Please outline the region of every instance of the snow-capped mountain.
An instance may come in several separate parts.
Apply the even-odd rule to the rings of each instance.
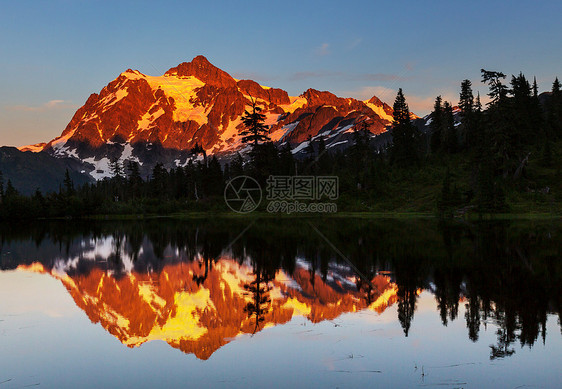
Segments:
[[[272,140],[280,144],[288,142],[297,154],[305,149],[309,137],[324,137],[327,148],[347,146],[351,141],[351,134],[355,128],[366,125],[373,135],[384,133],[392,120],[392,108],[375,97],[365,101],[339,97],[329,92],[310,89],[296,97],[291,97],[284,90],[262,86],[251,80],[237,80],[213,65],[202,55],[187,63],[182,63],[160,76],[148,76],[136,70],[126,70],[99,92],[92,94],[74,116],[60,136],[45,144],[22,147],[22,151],[46,152],[54,156],[75,158],[85,163],[85,168],[93,178],[98,179],[108,176],[110,160],[136,160],[146,171],[159,161],[168,167],[184,165],[193,156],[190,151],[196,144],[201,145],[208,155],[224,156],[245,148],[238,133],[242,128],[241,117],[254,101],[263,109]]]

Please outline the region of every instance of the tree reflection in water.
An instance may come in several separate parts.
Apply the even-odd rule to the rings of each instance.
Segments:
[[[236,304],[241,304],[241,314],[253,322],[237,324],[251,333],[259,332],[271,319],[279,323],[289,320],[291,312],[288,306],[271,300],[274,288],[278,299],[283,293],[287,304],[301,304],[308,317],[315,322],[360,309],[370,308],[381,310],[397,301],[398,318],[406,337],[412,327],[419,293],[424,289],[433,293],[442,324],[458,320],[460,303],[464,305],[468,339],[478,342],[481,327],[493,323],[497,328],[497,343],[490,346],[490,359],[507,357],[515,353],[514,344],[532,347],[539,337],[545,342],[547,313],[560,314],[562,290],[562,226],[549,223],[482,222],[471,224],[442,224],[429,220],[410,221],[349,219],[324,219],[321,224],[326,237],[358,270],[358,275],[303,221],[286,219],[259,222],[240,236],[250,222],[243,219],[180,221],[160,220],[132,223],[37,223],[26,226],[0,226],[0,267],[4,270],[40,263],[47,272],[63,270],[72,279],[86,277],[98,268],[117,281],[133,272],[151,278],[154,285],[159,274],[171,265],[187,266],[179,290],[191,293],[214,287],[215,267],[224,258],[230,258],[240,267],[249,266],[248,278],[241,283],[242,296],[239,302],[224,309],[236,310]],[[299,293],[275,279],[282,271],[290,281],[298,284]],[[225,286],[224,279],[219,287],[234,294],[235,285]],[[208,320],[209,312],[201,309],[198,314],[201,320]],[[384,295],[395,289],[395,301]],[[234,320],[231,312],[228,320]]]

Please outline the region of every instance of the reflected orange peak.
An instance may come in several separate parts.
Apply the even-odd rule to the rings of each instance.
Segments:
[[[201,359],[207,359],[219,348],[241,334],[247,334],[290,321],[294,316],[302,316],[315,323],[336,318],[342,314],[368,308],[380,314],[397,301],[397,287],[388,276],[378,275],[371,282],[370,300],[355,285],[356,280],[342,278],[325,281],[318,275],[299,265],[291,276],[279,269],[265,294],[269,302],[261,307],[263,320],[256,327],[256,316],[248,314],[248,308],[254,301],[249,285],[257,278],[249,264],[240,264],[231,258],[223,257],[207,268],[199,261],[166,265],[160,273],[145,273],[133,272],[118,278],[99,268],[94,268],[87,274],[70,276],[47,270],[39,263],[18,266],[18,270],[49,274],[61,280],[78,306],[86,313],[92,322],[99,323],[128,347],[137,347],[150,340],[162,340],[186,353],[192,353]]]

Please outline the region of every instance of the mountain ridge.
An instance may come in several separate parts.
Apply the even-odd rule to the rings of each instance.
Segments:
[[[123,163],[129,159],[138,162],[146,174],[158,161],[168,168],[183,166],[196,157],[190,152],[193,147],[200,145],[208,155],[227,156],[239,151],[243,153],[247,150],[238,134],[242,128],[241,117],[254,102],[264,110],[271,140],[278,144],[288,143],[296,154],[303,151],[305,142],[310,138],[324,137],[327,148],[341,148],[351,144],[354,129],[366,128],[373,136],[385,133],[392,122],[392,108],[375,96],[365,101],[339,97],[330,92],[308,89],[299,96],[290,96],[282,89],[263,86],[252,80],[238,80],[212,64],[203,56],[197,56],[190,62],[184,62],[168,70],[161,76],[148,76],[137,70],[128,69],[108,84],[98,93],[91,94],[83,106],[78,109],[60,136],[46,143],[20,147],[21,151],[45,152],[56,157],[70,157],[82,162],[87,173],[96,180],[110,176],[110,162],[117,160]]]

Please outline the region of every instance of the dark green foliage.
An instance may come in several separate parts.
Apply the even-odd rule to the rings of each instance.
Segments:
[[[242,157],[240,153],[238,152],[237,152],[230,166],[230,172],[231,178],[244,175],[244,162]]]
[[[444,136],[444,147],[446,151],[450,154],[457,152],[458,146],[458,140],[454,117],[453,112],[453,108],[449,102],[445,102],[443,109],[443,118],[442,129]]]
[[[10,179],[8,179],[6,186],[6,188],[4,194],[4,198],[7,202],[8,201],[15,198],[15,197],[19,196],[19,192],[15,189]]]
[[[430,145],[431,152],[434,153],[440,152],[442,149],[442,143],[443,135],[442,131],[443,123],[443,113],[442,100],[441,96],[437,96],[434,106],[434,110],[431,114],[431,122],[429,126],[431,132]]]
[[[275,145],[271,142],[267,142],[253,147],[250,153],[251,161],[251,175],[261,184],[265,184],[267,178],[268,176],[278,174],[280,168],[278,151]]]
[[[316,156],[316,151],[315,149],[313,140],[311,135],[309,135],[307,139],[308,144],[307,145],[305,149],[307,156],[310,160],[314,160]]]
[[[473,113],[474,109],[474,98],[472,90],[472,85],[470,80],[467,79],[462,81],[461,85],[461,89],[459,102],[459,106],[461,113],[462,118],[465,119],[469,117]]]
[[[490,106],[494,106],[499,104],[507,97],[508,89],[503,83],[502,80],[506,77],[504,73],[493,71],[488,71],[484,69],[481,69],[482,78],[482,82],[489,85],[490,89],[488,95],[491,100],[488,104]]]
[[[142,193],[143,182],[142,178],[140,174],[140,168],[139,163],[135,161],[129,160],[127,163],[127,190],[128,188],[127,195],[133,200],[137,198],[141,197]]]
[[[410,117],[409,109],[401,88],[400,87],[393,106],[393,124],[392,131],[393,143],[391,149],[391,160],[393,164],[404,167],[411,166],[419,162],[419,145],[420,137],[417,128],[412,125]]]
[[[475,136],[474,132],[478,129],[478,125],[476,122],[475,113],[476,109],[471,81],[467,79],[462,81],[459,103],[461,127],[462,134],[458,134],[462,140],[461,144],[465,148],[472,148],[475,142]],[[479,97],[478,98],[478,105],[480,104]]]
[[[110,173],[112,177],[120,179],[124,177],[125,175],[124,171],[123,166],[119,160],[115,159],[110,162]]]
[[[438,204],[438,209],[442,217],[443,216],[452,216],[453,212],[456,207],[460,206],[462,202],[461,200],[459,191],[456,184],[453,184],[452,179],[451,173],[448,167],[443,181],[440,198]]]
[[[551,142],[548,138],[546,139],[545,139],[541,157],[541,165],[545,167],[552,167],[553,163],[553,159],[551,147]]]
[[[70,176],[68,169],[66,169],[65,176],[63,183],[64,183],[65,194],[68,196],[72,196],[74,193],[74,184]]]
[[[242,142],[245,143],[253,144],[253,146],[257,146],[261,143],[269,141],[270,139],[268,135],[268,127],[264,124],[266,117],[262,112],[261,114],[262,108],[257,106],[255,102],[252,102],[252,109],[250,113],[247,109],[241,119],[245,127],[245,129],[239,133],[242,135]]]
[[[550,130],[550,134],[558,139],[562,138],[562,87],[560,82],[557,77],[553,83],[550,97],[547,104],[547,118],[548,126]]]
[[[281,147],[279,151],[279,175],[295,175],[295,168],[296,162],[292,153],[290,145],[287,143]],[[324,159],[323,154],[325,153],[321,153],[321,158]]]
[[[430,154],[421,154],[422,138],[418,129],[411,124],[408,107],[401,89],[398,93],[394,106],[393,142],[389,148],[376,138],[372,137],[366,122],[356,124],[352,145],[346,149],[327,148],[324,137],[309,138],[308,155],[296,160],[288,143],[278,146],[261,138],[251,138],[251,150],[245,162],[241,154],[236,154],[222,166],[214,155],[207,160],[206,151],[198,144],[192,149],[193,157],[203,155],[203,160],[190,160],[183,167],[171,167],[157,164],[149,177],[141,177],[139,163],[127,160],[123,166],[115,159],[112,164],[113,177],[91,184],[82,182],[70,165],[63,168],[55,179],[56,189],[47,191],[37,184],[32,192],[22,192],[15,183],[19,176],[24,174],[29,155],[12,148],[0,148],[0,163],[8,159],[18,163],[1,165],[4,175],[0,174],[0,219],[73,216],[78,217],[105,214],[166,214],[186,212],[228,211],[223,199],[225,183],[237,176],[248,175],[258,180],[263,188],[269,175],[333,175],[339,178],[338,211],[407,212],[438,212],[445,216],[476,210],[481,213],[494,213],[508,210],[527,211],[526,206],[537,207],[543,212],[555,212],[561,209],[562,191],[560,168],[562,164],[562,140],[553,135],[552,127],[560,105],[560,83],[556,80],[545,104],[541,107],[535,81],[532,87],[522,74],[511,77],[511,90],[503,86],[503,73],[483,71],[483,81],[489,85],[491,101],[486,110],[482,109],[479,95],[473,99],[470,81],[464,80],[461,85],[459,125],[455,121],[451,104],[438,97],[435,102],[429,133]],[[262,124],[263,115],[257,109],[247,113]],[[409,308],[406,304],[403,308],[405,330],[407,326]],[[42,161],[50,156],[39,154],[36,158]],[[448,301],[444,295],[444,305],[450,313]],[[10,169],[7,175],[4,166]]]
[[[207,154],[205,149],[198,143],[196,143],[194,147],[191,148],[191,153],[196,156],[201,155],[203,156],[204,165],[207,166]]]
[[[81,186],[94,180],[86,174],[79,173],[85,168],[78,162],[71,158],[57,158],[50,155],[45,152],[33,153],[35,152],[23,152],[14,147],[0,147],[0,170],[3,172],[4,184],[10,179],[14,187],[21,193],[27,196],[33,196],[37,187],[41,188],[43,193],[54,192],[58,191],[63,185],[66,170],[69,170],[70,178],[73,180],[75,187]]]

